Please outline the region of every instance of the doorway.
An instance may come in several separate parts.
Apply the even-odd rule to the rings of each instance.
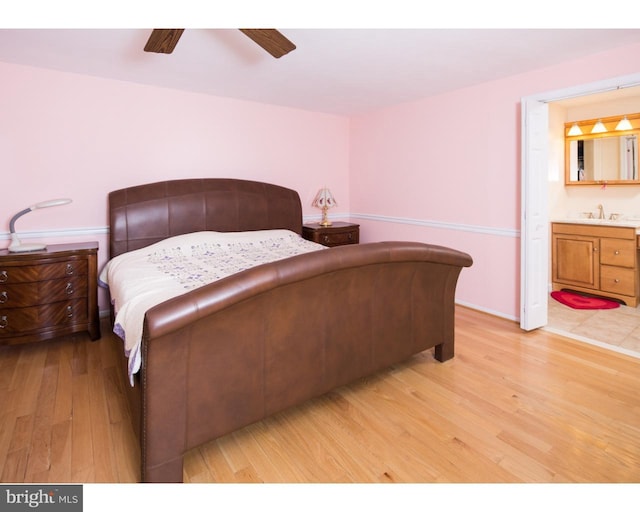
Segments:
[[[548,319],[549,236],[548,193],[548,158],[549,150],[548,129],[549,123],[548,104],[555,101],[629,88],[640,85],[640,73],[544,93],[523,98],[521,125],[522,138],[521,165],[522,178],[521,215],[521,284],[520,327],[525,330],[532,330],[547,325]]]

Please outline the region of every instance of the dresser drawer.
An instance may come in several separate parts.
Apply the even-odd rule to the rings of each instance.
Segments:
[[[0,310],[7,308],[16,308],[32,306],[44,304],[77,298],[82,298],[87,297],[88,291],[88,284],[86,279],[79,275],[74,277],[36,282],[28,282],[21,284],[0,284]]]
[[[87,274],[88,268],[86,259],[70,259],[68,260],[36,265],[23,265],[9,266],[0,264],[0,284],[4,284],[34,282],[46,280]]]
[[[634,269],[625,268],[614,266],[602,265],[600,272],[600,289],[607,292],[630,296],[634,296],[636,293],[636,274]]]
[[[621,266],[631,268],[635,267],[637,247],[634,240],[624,240],[604,238],[600,240],[600,260],[601,264],[608,265]]]
[[[320,234],[318,237],[318,242],[324,245],[331,246],[351,244],[358,244],[358,231],[348,231],[346,232],[337,232]]]
[[[83,299],[69,300],[39,306],[11,309],[0,309],[0,343],[2,343],[2,338],[29,334],[43,329],[68,326],[88,322],[88,311],[87,300]]]

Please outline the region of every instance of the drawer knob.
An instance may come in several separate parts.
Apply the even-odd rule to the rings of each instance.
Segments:
[[[5,303],[8,301],[8,295],[6,291],[2,291],[4,292],[0,293],[0,304],[4,304]]]
[[[0,317],[0,329],[3,329],[7,327],[8,325],[8,320],[6,315],[4,315]]]
[[[73,265],[69,263],[67,263],[66,268],[66,274],[69,275],[73,275],[74,271]]]
[[[615,283],[619,283],[620,281],[620,279],[619,278],[615,278],[614,281]]]
[[[8,279],[8,274],[6,270],[4,270],[0,272],[0,282],[6,282]]]
[[[65,289],[67,295],[70,295],[74,293],[73,284],[69,282],[66,286]]]
[[[619,250],[615,250],[614,253],[615,255],[619,255],[620,253],[620,251]]]
[[[68,318],[72,318],[73,316],[73,307],[70,305],[66,307],[67,312],[67,316]]]

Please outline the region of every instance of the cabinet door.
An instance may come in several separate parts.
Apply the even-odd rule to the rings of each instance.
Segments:
[[[598,256],[599,246],[599,238],[556,234],[553,238],[553,281],[560,283],[594,289],[599,287],[599,260]]]

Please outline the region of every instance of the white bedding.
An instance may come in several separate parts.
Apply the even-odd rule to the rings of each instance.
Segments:
[[[172,237],[144,248],[119,255],[108,262],[100,273],[100,282],[109,288],[115,313],[114,332],[123,339],[130,380],[133,386],[133,376],[141,366],[141,343],[144,315],[148,309],[173,297],[254,266],[308,252],[327,248],[306,240],[296,233],[286,230],[265,230],[259,231],[226,233],[206,231]]]

